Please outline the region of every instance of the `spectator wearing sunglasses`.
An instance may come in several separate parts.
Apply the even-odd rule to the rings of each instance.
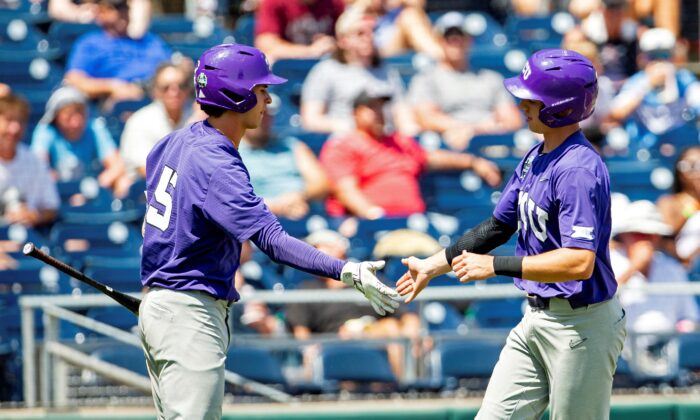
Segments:
[[[191,122],[205,118],[191,99],[192,88],[190,78],[183,68],[167,62],[157,69],[151,85],[151,95],[154,101],[135,112],[127,121],[121,137],[120,152],[126,163],[130,173],[139,177],[145,177],[145,171],[146,157],[154,145],[167,134]]]
[[[675,246],[677,255],[683,260],[688,261],[692,260],[700,254],[700,146],[693,146],[684,150],[679,156],[674,169],[674,181],[671,194],[660,197],[657,204],[665,223],[669,224],[676,241]]]

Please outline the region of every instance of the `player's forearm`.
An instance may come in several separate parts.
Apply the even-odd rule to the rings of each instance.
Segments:
[[[276,263],[281,263],[317,276],[339,279],[342,269],[346,262],[330,256],[303,242],[288,235],[277,221],[262,228],[251,237],[252,242]]]
[[[592,276],[595,264],[595,255],[592,251],[580,249],[566,248],[560,248],[555,250],[532,256],[523,257],[522,268],[522,273],[524,279],[547,283],[563,282],[575,280],[584,280],[588,279]]]

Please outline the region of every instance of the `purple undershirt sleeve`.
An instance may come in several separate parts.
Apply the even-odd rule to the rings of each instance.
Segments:
[[[264,226],[250,238],[254,244],[275,262],[285,264],[308,273],[315,275],[339,279],[342,269],[346,262],[330,256],[303,242],[288,235],[277,220]]]

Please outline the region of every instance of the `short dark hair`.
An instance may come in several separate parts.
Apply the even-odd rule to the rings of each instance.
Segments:
[[[220,107],[212,105],[206,105],[202,104],[201,106],[201,110],[210,117],[221,117],[227,110],[227,109]]]
[[[8,111],[15,110],[19,110],[22,115],[22,117],[25,122],[28,120],[30,113],[30,106],[27,100],[22,97],[17,95],[13,93],[11,93],[4,97],[0,97],[0,115],[5,115]]]

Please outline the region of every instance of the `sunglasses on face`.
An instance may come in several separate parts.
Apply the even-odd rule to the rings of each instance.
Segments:
[[[677,163],[677,168],[680,172],[685,173],[696,172],[700,172],[700,160],[694,161],[686,160],[682,160]]]
[[[176,89],[182,91],[186,90],[188,88],[188,84],[185,82],[181,83],[174,83],[159,85],[156,86],[156,90],[160,91],[161,92],[165,92],[169,90],[170,89]]]

